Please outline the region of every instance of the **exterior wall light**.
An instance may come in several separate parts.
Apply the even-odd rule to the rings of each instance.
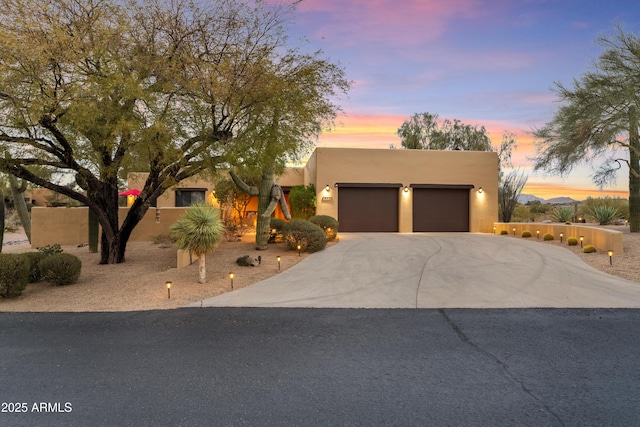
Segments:
[[[235,273],[231,272],[229,274],[231,289],[232,291],[234,287],[234,274]]]
[[[330,192],[330,187],[328,183],[325,187],[325,191],[328,192]]]
[[[406,186],[405,185],[403,190],[406,194],[407,193],[409,192],[409,188]]]
[[[612,251],[614,250],[610,250],[609,249],[608,254],[610,261],[610,265],[612,265],[612,257],[614,252]]]
[[[479,187],[478,192],[478,193],[482,194],[484,191],[482,187]]]
[[[580,247],[583,248],[583,246],[584,236],[580,236],[579,238],[580,242]]]
[[[170,299],[171,295],[171,289],[172,283],[171,281],[167,281],[166,284],[166,286],[168,294],[168,299]]]

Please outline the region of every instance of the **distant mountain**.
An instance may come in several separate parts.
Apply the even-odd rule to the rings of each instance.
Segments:
[[[518,203],[524,204],[535,201],[539,201],[544,204],[564,204],[573,203],[577,201],[573,199],[568,197],[558,197],[546,200],[533,195],[525,194],[521,194],[518,198]]]

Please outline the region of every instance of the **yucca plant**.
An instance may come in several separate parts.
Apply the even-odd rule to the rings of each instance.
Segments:
[[[553,212],[551,216],[553,221],[556,222],[564,223],[572,221],[574,216],[574,209],[570,207],[557,207]]]
[[[611,223],[617,219],[621,217],[620,213],[617,207],[606,205],[602,205],[598,206],[595,206],[587,212],[587,216],[588,216],[597,222],[601,225],[606,225]]]
[[[207,253],[212,251],[217,245],[221,238],[225,227],[220,219],[219,211],[208,204],[201,203],[190,206],[185,212],[170,228],[171,234],[176,240],[176,244],[180,249],[188,251],[198,257],[199,261],[199,283],[206,283],[206,262],[205,257]]]

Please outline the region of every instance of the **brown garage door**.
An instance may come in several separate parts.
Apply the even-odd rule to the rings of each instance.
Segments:
[[[398,232],[398,189],[401,185],[377,186],[363,186],[338,184],[338,219],[340,226],[340,231],[349,232]]]
[[[473,186],[413,186],[413,232],[469,232],[469,190]]]

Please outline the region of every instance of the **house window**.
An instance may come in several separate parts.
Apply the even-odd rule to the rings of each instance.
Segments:
[[[197,203],[202,203],[205,201],[205,197],[206,189],[200,188],[182,188],[175,191],[175,207],[187,207]]]

